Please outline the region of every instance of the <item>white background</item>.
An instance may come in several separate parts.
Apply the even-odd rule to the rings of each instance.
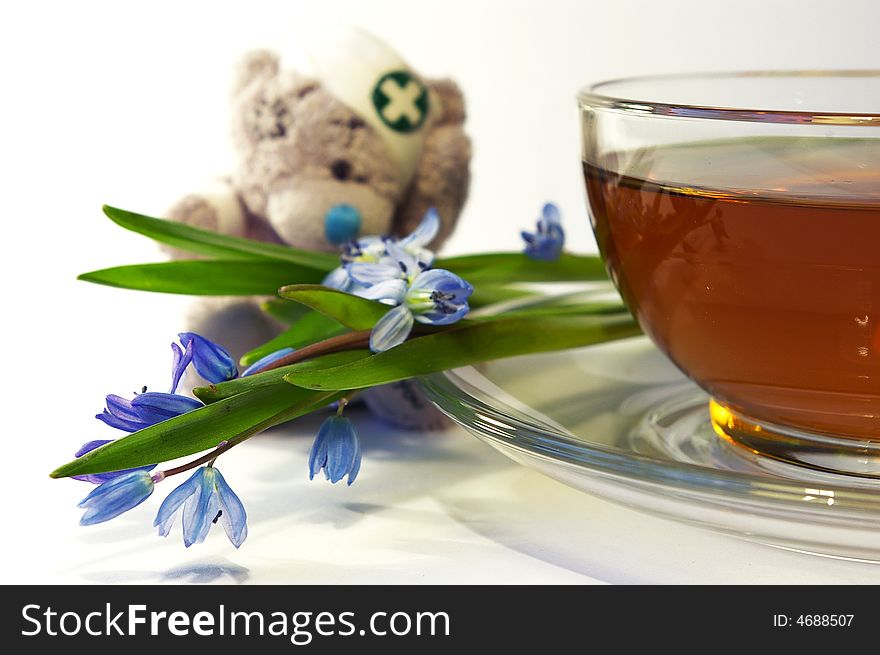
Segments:
[[[84,494],[84,484],[45,477],[87,439],[115,436],[92,418],[106,393],[167,384],[168,346],[189,300],[95,287],[73,281],[76,274],[93,268],[161,259],[152,243],[113,227],[99,212],[102,202],[159,215],[180,195],[234,166],[227,126],[227,95],[234,61],[250,47],[270,47],[297,62],[302,42],[338,22],[362,26],[384,38],[426,76],[453,76],[465,91],[474,146],[472,195],[448,252],[519,247],[518,229],[529,225],[546,198],[560,203],[573,249],[593,250],[579,174],[575,92],[584,84],[606,78],[650,73],[755,68],[878,67],[880,7],[876,2],[654,1],[601,2],[541,1],[346,2],[326,1],[250,2],[55,2],[4,3],[0,13],[0,183],[3,193],[2,283],[6,309],[0,322],[4,347],[2,441],[3,582],[97,581],[460,582],[784,582],[880,580],[873,567],[792,555],[652,519],[597,501],[514,465],[457,430],[428,436],[392,433],[367,421],[368,444],[361,480],[351,489],[304,481],[309,436],[276,434],[253,441],[225,463],[223,471],[251,510],[251,538],[238,553],[216,531],[203,546],[184,551],[177,535],[162,543],[150,534],[153,503],[105,526],[78,529],[75,502]]]

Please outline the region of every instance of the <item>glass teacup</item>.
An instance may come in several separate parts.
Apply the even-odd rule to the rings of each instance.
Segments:
[[[810,466],[874,477],[880,471],[880,353],[880,71],[816,71],[673,76],[622,80],[593,85],[580,94],[584,171],[594,231],[609,273],[642,328],[673,362],[711,395],[710,415],[718,435],[763,454]]]

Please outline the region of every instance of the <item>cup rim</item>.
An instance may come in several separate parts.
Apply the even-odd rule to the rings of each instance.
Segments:
[[[880,78],[880,69],[820,69],[804,70],[761,70],[671,74],[624,77],[598,82],[585,87],[576,95],[580,107],[616,110],[637,114],[649,114],[682,118],[725,120],[770,123],[838,125],[873,127],[880,127],[880,113],[825,111],[810,111],[776,110],[745,106],[718,106],[688,103],[658,102],[646,97],[627,97],[607,92],[602,89],[615,85],[635,83],[661,83],[665,81],[708,79],[776,78],[819,77],[844,78]]]

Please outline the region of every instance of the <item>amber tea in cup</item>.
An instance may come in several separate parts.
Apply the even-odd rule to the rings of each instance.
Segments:
[[[785,449],[871,442],[880,445],[880,118],[868,110],[880,107],[880,78],[876,72],[769,73],[651,78],[600,84],[580,94],[584,143],[584,173],[595,234],[610,275],[642,328],[673,362],[713,396],[711,416],[720,435],[772,455],[782,443]]]

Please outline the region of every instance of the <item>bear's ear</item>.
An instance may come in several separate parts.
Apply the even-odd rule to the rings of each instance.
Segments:
[[[279,56],[273,52],[266,50],[255,50],[245,54],[238,64],[233,84],[233,94],[237,94],[253,81],[259,78],[267,79],[276,76],[279,70]]]
[[[427,85],[438,102],[441,112],[435,120],[437,125],[463,124],[466,117],[464,96],[458,85],[452,79],[440,79],[438,80],[426,80]]]

